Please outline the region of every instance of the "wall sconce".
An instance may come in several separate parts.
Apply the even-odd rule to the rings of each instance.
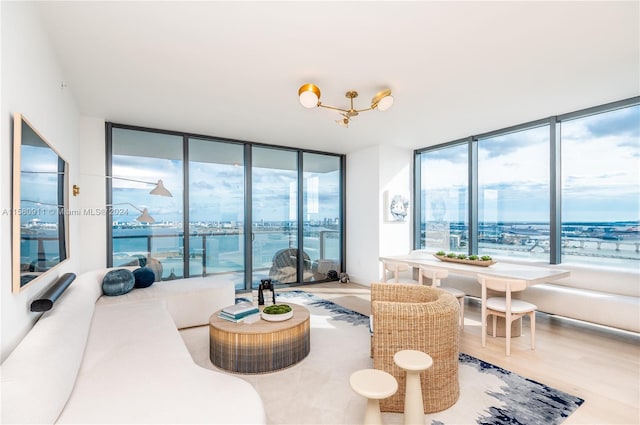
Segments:
[[[72,187],[72,192],[73,196],[78,196],[80,193],[80,188],[79,186],[74,184]]]

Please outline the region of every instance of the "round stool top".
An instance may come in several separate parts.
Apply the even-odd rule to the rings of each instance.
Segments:
[[[350,377],[350,386],[355,392],[369,399],[383,399],[391,396],[396,393],[398,386],[396,379],[390,374],[384,371],[375,369],[364,369],[354,372]]]
[[[415,350],[404,350],[397,352],[394,356],[394,362],[402,369],[410,371],[420,371],[425,370],[431,367],[433,363],[432,357],[423,352]]]

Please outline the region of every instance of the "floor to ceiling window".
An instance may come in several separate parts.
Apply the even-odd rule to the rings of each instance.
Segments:
[[[197,138],[189,138],[188,146],[189,160],[189,179],[188,183],[189,251],[190,262],[189,271],[190,276],[222,274],[233,280],[237,289],[243,289],[245,284],[244,213],[244,190],[245,186],[244,163],[244,148],[242,144],[226,143]]]
[[[527,257],[548,256],[549,248],[549,166],[549,125],[478,139],[478,254],[487,255],[505,255]]]
[[[330,270],[339,271],[342,255],[342,242],[340,214],[341,208],[341,165],[339,157],[305,152],[303,156],[303,216],[302,221],[304,225],[303,251],[309,258],[308,262],[305,258],[304,281],[325,280]]]
[[[253,147],[252,156],[252,223],[253,280],[254,284],[262,279],[269,278],[276,283],[292,283],[298,281],[298,171],[297,152],[263,147]],[[307,257],[304,251],[302,256]]]
[[[152,132],[142,132],[121,128],[114,128],[112,133],[111,156],[111,191],[110,195],[112,244],[109,252],[112,266],[137,264],[150,266],[163,279],[172,279],[184,276],[183,201],[183,152],[182,137]],[[172,196],[156,196],[150,192],[160,179]]]
[[[107,203],[113,207],[108,226],[108,265],[118,266],[139,264],[151,267],[165,280],[183,277],[218,275],[233,280],[238,291],[256,288],[262,279],[271,279],[276,285],[326,281],[329,269],[339,273],[344,267],[343,194],[344,156],[200,136],[107,123],[107,149],[110,166],[108,171],[111,183]],[[154,196],[154,187],[160,179],[171,196]]]
[[[468,148],[467,144],[456,144],[423,152],[419,156],[419,161],[417,165],[420,169],[420,203],[422,207],[419,212],[420,228],[418,248],[438,251],[465,250],[468,243]]]
[[[640,214],[640,105],[563,121],[561,125],[562,176],[562,254],[565,259],[578,262],[591,262],[596,257],[612,264],[617,264],[640,260],[640,232],[638,220]]]
[[[415,248],[543,260],[553,263],[584,262],[640,269],[640,97],[636,97],[468,138],[463,141],[417,150],[415,175],[416,195],[416,229]],[[452,223],[463,231],[455,232]]]

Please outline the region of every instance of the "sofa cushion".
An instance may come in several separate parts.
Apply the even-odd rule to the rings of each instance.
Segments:
[[[102,283],[102,287],[104,295],[113,296],[123,295],[129,292],[134,288],[135,282],[134,274],[130,270],[124,269],[116,269],[108,272],[104,277]]]
[[[248,382],[236,377],[204,369],[194,363],[166,308],[166,301],[159,299],[147,299],[132,303],[97,304],[81,368],[72,394],[57,423],[91,424],[96,423],[122,424],[141,423],[183,424],[192,423],[245,423],[264,423],[264,409],[259,395]]]
[[[154,283],[155,279],[155,274],[151,268],[145,267],[141,267],[141,268],[134,270],[133,273],[135,280],[135,285],[134,283],[135,288],[146,288],[150,286]]]

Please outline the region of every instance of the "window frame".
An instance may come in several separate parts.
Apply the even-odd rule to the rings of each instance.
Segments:
[[[478,141],[480,140],[547,125],[549,126],[549,160],[550,170],[549,189],[550,193],[549,210],[549,242],[550,246],[549,259],[549,264],[556,265],[562,263],[562,193],[561,140],[560,127],[563,122],[608,112],[619,109],[640,105],[640,95],[625,99],[567,113],[553,116],[499,129],[436,145],[414,150],[414,196],[413,249],[423,249],[420,245],[421,217],[422,210],[420,157],[422,153],[466,143],[469,151],[468,158],[468,216],[469,223],[468,227],[469,237],[467,248],[467,254],[478,253]]]
[[[121,129],[182,137],[183,149],[183,240],[184,252],[189,252],[189,237],[184,237],[190,233],[189,216],[189,139],[197,139],[241,145],[244,147],[244,157],[245,195],[244,204],[245,210],[244,221],[245,267],[245,285],[243,291],[252,291],[252,276],[251,269],[246,268],[252,264],[252,204],[251,200],[252,186],[252,147],[260,147],[297,152],[298,172],[298,235],[301,239],[303,235],[302,209],[303,187],[301,183],[303,176],[303,154],[308,153],[338,157],[340,166],[339,226],[341,253],[339,261],[341,270],[346,270],[346,200],[346,155],[309,149],[305,149],[205,135],[109,122],[105,122],[105,167],[107,176],[112,175],[113,137],[113,129]],[[113,267],[113,225],[110,217],[106,215],[107,241],[107,267]],[[318,280],[311,282],[303,282],[301,271],[304,267],[302,255],[298,255],[298,282],[285,286],[292,286],[319,283],[328,280]],[[106,177],[105,181],[106,191],[106,205],[112,204],[112,179]],[[188,264],[189,256],[185,255],[183,259],[184,265],[184,278],[193,277],[189,272]],[[299,253],[305,248],[301,242],[298,246]]]

